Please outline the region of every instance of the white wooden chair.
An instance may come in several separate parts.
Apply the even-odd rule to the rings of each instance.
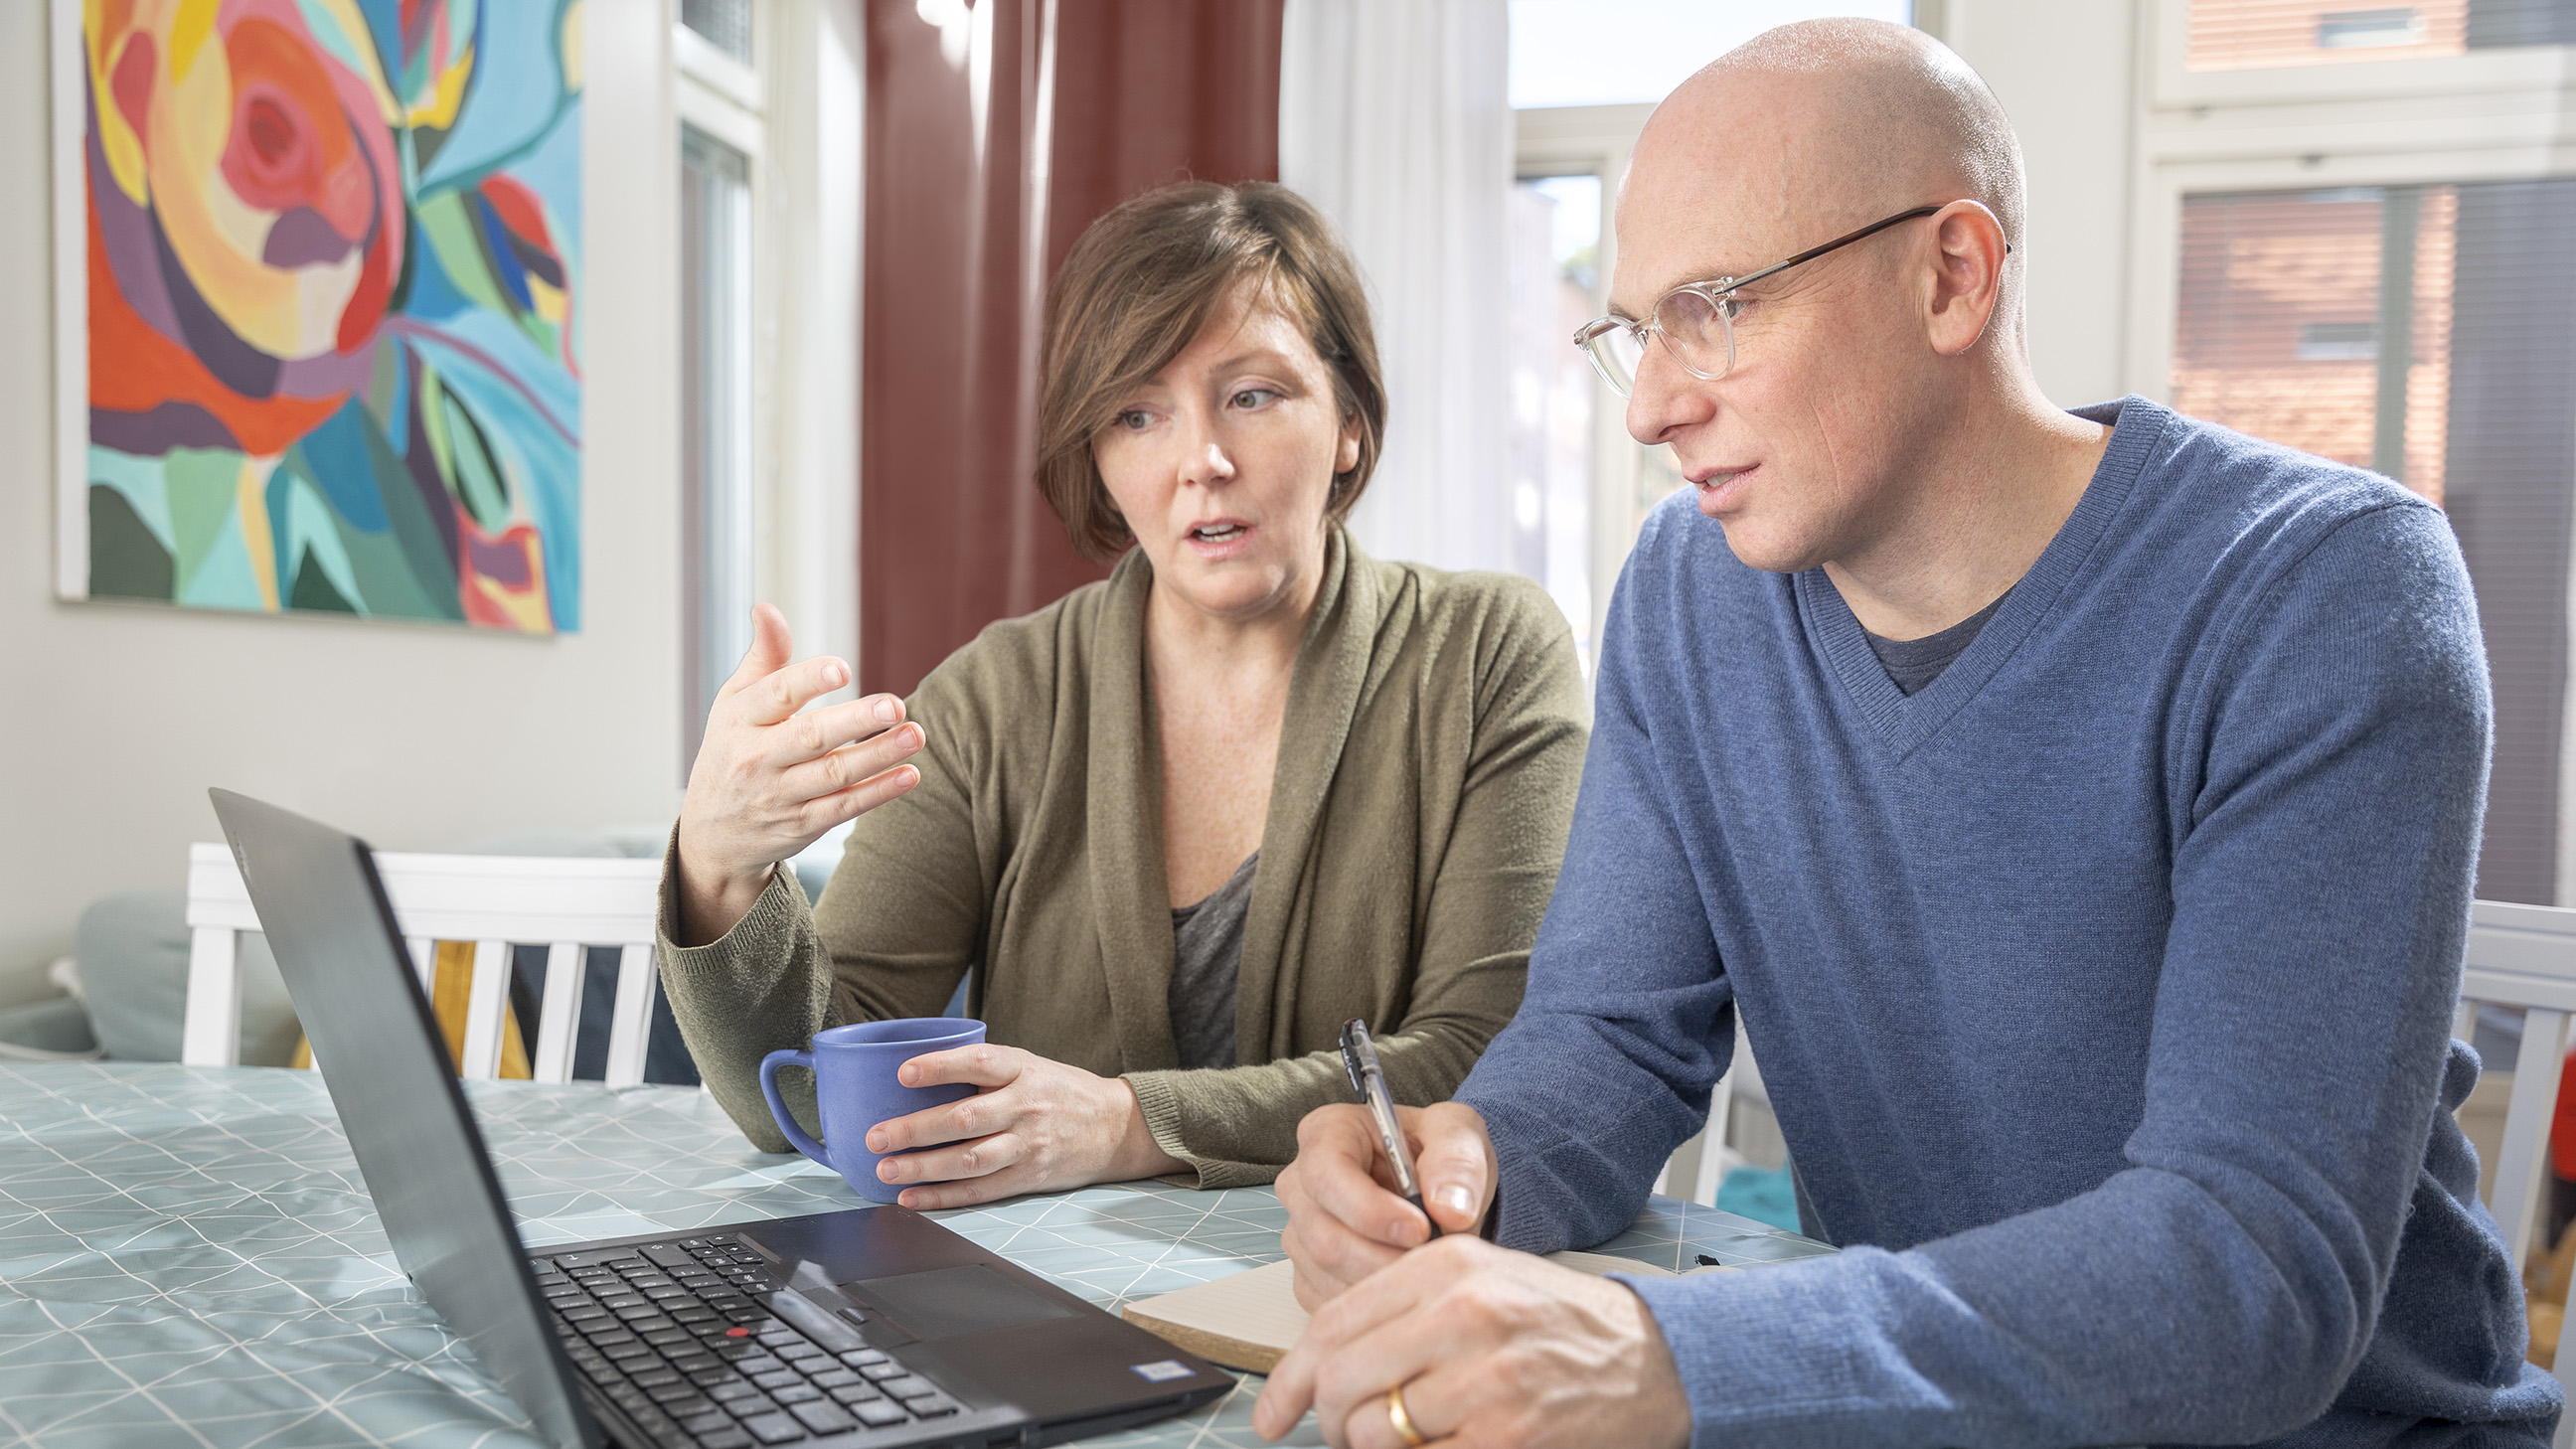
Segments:
[[[657,858],[520,857],[379,853],[374,860],[424,992],[431,988],[438,940],[475,942],[460,1075],[485,1080],[499,1075],[513,943],[547,944],[547,969],[531,1072],[539,1083],[570,1080],[586,965],[585,946],[621,947],[605,1076],[611,1087],[641,1083],[657,979],[653,948],[661,860]],[[228,847],[202,842],[191,846],[187,915],[192,941],[181,1059],[191,1065],[237,1065],[240,1022],[239,933],[262,929]]]
[[[2480,901],[2474,903],[2457,1031],[2465,1039],[2476,1003],[2524,1009],[2524,1031],[2514,1070],[2488,1206],[2501,1228],[2518,1283],[2541,1229],[2550,1130],[2555,1113],[2571,1015],[2576,1015],[2576,909]],[[2562,1417],[2554,1443],[2561,1449],[2576,1445],[2576,1413]]]

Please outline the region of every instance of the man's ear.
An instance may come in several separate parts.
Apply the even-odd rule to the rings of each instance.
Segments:
[[[2002,273],[2011,249],[1998,219],[1981,203],[1964,200],[1952,203],[1933,217],[1934,272],[1926,313],[1928,339],[1939,354],[1953,357],[1969,350],[1981,338],[1999,305]]]

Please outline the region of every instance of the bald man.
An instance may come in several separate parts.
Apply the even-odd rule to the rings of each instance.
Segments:
[[[1843,20],[1775,29],[1692,79],[1654,113],[1620,194],[1613,316],[1587,334],[1640,442],[1670,445],[1695,489],[1648,520],[1612,600],[1578,817],[1520,1010],[1452,1102],[1405,1114],[1438,1236],[1395,1194],[1358,1108],[1315,1113],[1280,1190],[1310,1330],[1262,1393],[1255,1423],[1276,1438],[1312,1407],[1331,1444],[1613,1445],[2544,1444],[2561,1406],[2556,1384],[2524,1363],[2522,1304],[2452,1111],[2475,1080],[2475,1057],[2449,1040],[2483,803],[2491,704],[2469,583],[2442,515],[2391,481],[2234,435],[2139,398],[2064,413],[2041,395],[2024,350],[2019,149],[1990,92],[1951,52],[1904,28]],[[1739,1020],[1756,1047],[1826,1258],[1684,1279],[1594,1280],[1523,1254],[1602,1242],[1630,1225],[1668,1153],[1700,1127]]]

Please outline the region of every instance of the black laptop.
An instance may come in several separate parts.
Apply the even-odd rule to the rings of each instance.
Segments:
[[[556,1446],[739,1449],[771,1445],[940,1446],[967,1449],[1051,1444],[1157,1420],[1212,1401],[1234,1385],[1227,1375],[911,1211],[883,1206],[526,1251],[432,1015],[413,973],[368,847],[353,837],[230,791],[209,792],[397,1260],[429,1303]]]

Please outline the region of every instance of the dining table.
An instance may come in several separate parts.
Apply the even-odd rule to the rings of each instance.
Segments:
[[[430,1310],[396,1263],[319,1074],[304,1070],[96,1061],[0,1064],[0,1443],[83,1449],[181,1445],[202,1449],[303,1449],[307,1446],[514,1449],[540,1444],[527,1419]],[[805,1158],[759,1152],[702,1088],[473,1080],[462,1085],[529,1248],[866,1206],[834,1172]],[[1268,1186],[1210,1190],[1146,1181],[1027,1196],[931,1214],[951,1229],[1107,1309],[1280,1259],[1285,1210]],[[1678,1271],[1705,1260],[1749,1268],[1832,1252],[1827,1245],[1709,1206],[1653,1197],[1630,1230],[1595,1250]],[[1255,1449],[1250,1417],[1261,1379],[1246,1374],[1226,1397],[1191,1414],[1089,1440],[1123,1449]],[[1311,1417],[1286,1443],[1321,1443]]]

